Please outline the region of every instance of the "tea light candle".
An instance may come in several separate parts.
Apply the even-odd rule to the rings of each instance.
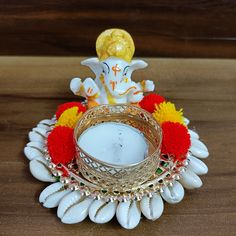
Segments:
[[[90,155],[95,158],[102,161],[112,164],[122,165],[133,164],[137,163],[143,160],[148,154],[148,145],[144,136],[142,132],[137,129],[125,124],[114,122],[105,122],[94,126],[93,126],[83,132],[80,136],[77,142],[82,149]]]

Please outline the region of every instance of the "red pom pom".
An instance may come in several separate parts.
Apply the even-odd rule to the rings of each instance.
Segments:
[[[186,157],[186,153],[187,153],[191,143],[190,140],[190,136],[186,127],[179,123],[169,122],[164,122],[162,125],[163,137],[162,144],[162,148],[161,152],[164,154],[172,154],[175,156],[175,160],[184,160]]]
[[[66,103],[59,105],[56,112],[56,116],[57,120],[58,120],[62,113],[66,110],[73,107],[77,107],[79,108],[78,111],[81,112],[85,112],[86,110],[86,108],[82,103],[78,102],[69,102],[67,103]]]
[[[74,159],[76,152],[73,137],[73,129],[66,127],[59,126],[54,128],[50,134],[49,133],[47,144],[49,153],[53,163],[56,164],[66,164],[70,162]]]
[[[153,93],[146,95],[139,103],[140,107],[146,110],[151,113],[153,113],[155,109],[155,104],[159,105],[161,103],[165,101],[165,98],[161,96],[154,93]]]

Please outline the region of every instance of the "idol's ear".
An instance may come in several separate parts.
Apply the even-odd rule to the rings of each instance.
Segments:
[[[102,72],[102,68],[100,62],[98,58],[94,57],[95,58],[90,58],[82,61],[81,64],[87,66],[94,72],[96,76],[99,76]]]
[[[145,61],[141,60],[132,60],[130,64],[130,66],[129,70],[133,72],[134,71],[138,69],[142,69],[147,67],[148,65]]]

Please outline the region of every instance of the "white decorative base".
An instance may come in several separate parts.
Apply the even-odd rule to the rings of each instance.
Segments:
[[[163,199],[170,204],[175,204],[181,201],[184,196],[184,188],[189,189],[198,188],[202,186],[202,182],[198,175],[202,175],[208,173],[208,167],[198,158],[202,159],[207,158],[209,154],[206,146],[200,141],[197,133],[192,130],[188,130],[191,137],[191,145],[188,156],[188,165],[186,171],[181,174],[179,181],[175,181],[172,185],[164,187],[160,193],[156,193],[151,197],[143,197],[140,202],[135,200],[124,202],[120,202],[116,201],[112,202],[106,202],[103,200],[95,200],[89,196],[82,195],[78,189],[73,191],[65,188],[65,185],[57,181],[50,171],[43,156],[44,150],[44,140],[48,131],[55,122],[55,118],[41,121],[29,134],[30,141],[23,150],[26,156],[30,161],[30,170],[33,176],[37,179],[46,182],[56,182],[44,189],[40,195],[39,200],[45,208],[51,208],[58,207],[57,215],[64,224],[73,224],[81,222],[88,216],[93,222],[101,224],[110,221],[114,216],[116,214],[117,219],[121,226],[127,229],[135,228],[138,225],[141,218],[141,212],[148,220],[156,220],[161,216],[164,209]],[[185,118],[186,124],[190,122]]]

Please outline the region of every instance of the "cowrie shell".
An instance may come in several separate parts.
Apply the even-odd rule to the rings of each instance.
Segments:
[[[153,220],[153,221],[157,219],[162,215],[164,208],[164,206],[163,201],[161,197],[158,193],[154,193],[152,197],[151,198],[144,196],[146,197],[143,197],[140,203],[140,207],[143,214],[147,219]]]
[[[44,204],[42,205],[47,208],[52,208],[57,207],[60,201],[64,196],[70,192],[72,191],[68,189],[65,189],[64,185],[59,182],[52,184],[45,188],[41,193],[39,197],[39,202]]]
[[[60,202],[57,210],[57,216],[60,218],[62,218],[68,209],[81,200],[82,196],[80,192],[78,191],[74,191],[68,194],[64,197],[63,198]]]
[[[46,119],[42,120],[38,123],[40,124],[47,125],[47,126],[51,126],[55,124],[55,121],[52,119]]]
[[[38,156],[42,156],[43,154],[43,143],[39,142],[29,142],[24,149],[24,153],[25,155],[29,160],[33,160],[34,158]]]
[[[200,140],[192,139],[191,140],[191,145],[190,150],[193,155],[199,158],[207,158],[209,155],[208,149],[207,148]]]
[[[50,126],[47,125],[42,123],[38,123],[40,124],[37,124],[37,128],[41,128],[48,131],[49,129],[50,131]]]
[[[44,144],[43,144],[40,142],[29,142],[25,145],[28,147],[33,147],[37,148],[42,151],[44,150]]]
[[[162,191],[161,195],[165,201],[171,204],[175,204],[180,202],[183,199],[184,195],[184,189],[182,185],[177,181],[176,180],[173,184],[173,186],[167,186],[163,188],[163,193]]]
[[[121,202],[119,203],[116,211],[116,215],[117,219],[121,226],[127,229],[132,229],[136,227],[139,223],[141,218],[141,212],[139,207],[139,203],[136,201],[129,201],[125,202]]]
[[[42,156],[37,156],[39,157],[36,157],[32,160],[30,161],[29,166],[31,174],[37,179],[44,182],[55,182],[56,180],[54,176],[53,177],[51,172],[45,163],[45,161]]]
[[[78,223],[82,221],[87,217],[91,203],[93,202],[93,199],[92,199],[88,197],[82,196],[80,200],[69,208],[67,210],[63,216],[62,215],[61,221],[66,224],[73,224]]]
[[[31,141],[40,142],[44,142],[45,139],[47,135],[47,130],[41,128],[35,127],[37,128],[32,128],[34,129],[30,132],[29,133],[29,140]]]
[[[208,168],[206,164],[197,158],[193,156],[190,155],[188,158],[189,159],[189,163],[187,168],[195,173],[195,174],[199,175],[203,175],[207,173],[208,172]]]
[[[193,139],[199,139],[199,135],[194,131],[190,129],[188,129],[188,132],[192,140]]]
[[[185,172],[181,173],[179,182],[187,189],[191,189],[198,188],[202,186],[202,182],[200,178],[195,173],[190,170],[187,169]]]
[[[100,224],[109,222],[114,216],[116,212],[117,204],[117,202],[106,202],[103,200],[94,200],[89,209],[89,216],[91,220],[92,221]]]

